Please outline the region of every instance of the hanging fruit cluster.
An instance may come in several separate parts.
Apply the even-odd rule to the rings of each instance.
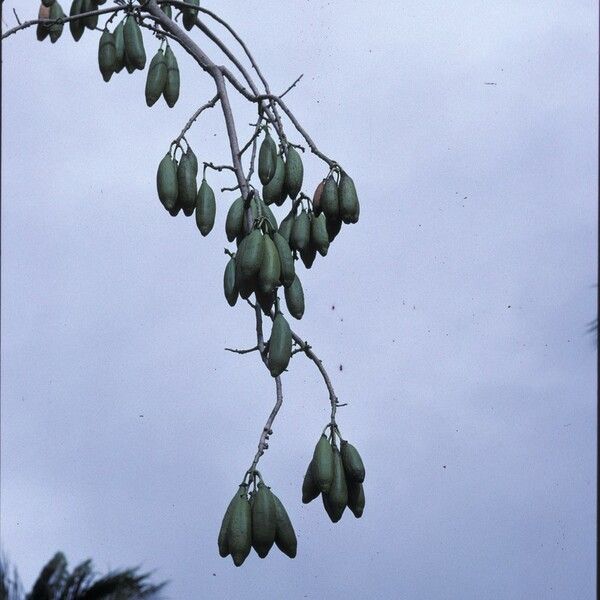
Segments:
[[[342,439],[337,426],[328,425],[330,432],[329,439],[323,432],[315,448],[312,460],[307,468],[302,487],[302,502],[307,504],[322,494],[323,505],[331,521],[335,523],[340,520],[347,505],[356,518],[360,518],[364,512],[365,500],[363,485],[365,477],[365,469],[359,453],[348,441]],[[336,435],[339,439],[339,449],[335,440]]]
[[[255,471],[248,474],[255,489],[249,492],[250,483],[242,483],[228,506],[224,516],[218,537],[219,555],[224,558],[230,554],[235,565],[240,566],[245,560],[253,547],[260,558],[265,558],[274,544],[285,554],[291,558],[295,558],[297,551],[297,541],[293,526],[285,509],[279,498],[265,485],[259,472]]]
[[[257,144],[257,135],[263,134],[258,154],[257,176],[262,187],[261,194],[247,178],[248,190],[230,204],[226,217],[225,231],[228,242],[236,244],[235,251],[226,249],[229,258],[223,276],[224,295],[229,305],[235,306],[239,297],[247,301],[254,294],[257,308],[272,320],[271,334],[261,354],[272,377],[277,378],[288,368],[293,353],[294,335],[282,310],[283,300],[290,316],[299,320],[305,314],[305,294],[295,263],[299,260],[310,270],[318,255],[325,257],[344,224],[353,224],[359,221],[360,205],[353,180],[337,163],[324,158],[330,169],[310,197],[303,192],[304,168],[298,146],[288,142],[279,122],[275,129],[279,142],[273,140],[268,124],[277,122],[272,118],[267,119],[260,106],[258,128],[250,142]],[[223,557],[231,555],[235,566],[241,566],[253,548],[261,558],[265,558],[274,544],[291,559],[296,556],[298,540],[283,504],[264,482],[255,467],[266,445],[259,452],[226,510],[218,537],[219,554]],[[335,420],[336,399],[330,387],[332,402],[331,420],[318,442],[302,484],[302,503],[309,503],[321,494],[326,512],[334,523],[339,521],[347,506],[357,518],[362,516],[365,503],[364,488],[365,469],[358,451],[342,437]],[[172,144],[158,166],[156,181],[159,200],[171,216],[195,214],[196,225],[202,236],[207,236],[214,227],[216,212],[215,194],[206,179],[206,168],[223,169],[204,162],[201,182],[198,186],[199,162],[184,134],[197,115]],[[142,21],[140,10],[130,2],[116,9],[101,30],[98,51],[99,71],[106,82],[125,68],[129,73],[146,68],[146,53],[140,25]],[[179,99],[180,77],[177,61],[165,34],[154,29],[161,43],[148,67],[145,89],[146,105],[151,108],[162,96],[170,108]],[[98,14],[93,12],[107,0],[72,0],[69,27],[75,41],[80,40],[86,30],[98,29]],[[48,36],[53,44],[62,36],[65,14],[58,0],[42,0],[38,17],[50,22],[37,24],[37,37],[41,42]],[[187,0],[188,6],[181,9],[183,25],[188,32],[196,25],[200,0]],[[290,207],[279,224],[271,207],[282,207],[288,202]],[[121,9],[127,13],[110,32],[109,26]],[[161,1],[159,5],[168,18],[172,18],[172,6]],[[298,343],[298,351],[308,352],[308,346]],[[265,441],[272,431],[264,429]]]

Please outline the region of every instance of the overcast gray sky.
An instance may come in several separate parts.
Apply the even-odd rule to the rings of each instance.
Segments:
[[[261,428],[274,400],[274,383],[255,355],[235,356],[223,348],[253,346],[253,313],[242,304],[230,309],[222,294],[224,218],[233,194],[219,194],[216,229],[203,240],[190,219],[172,218],[162,209],[155,192],[156,166],[191,113],[214,94],[211,81],[180,49],[181,98],[172,111],[161,102],[149,110],[144,101],[145,73],[121,74],[104,84],[97,67],[98,34],[89,32],[75,45],[67,30],[57,44],[38,43],[32,28],[3,43],[2,124],[2,546],[28,586],[55,550],[64,550],[72,564],[91,556],[99,569],[139,564],[172,581],[166,595],[172,599],[233,598],[250,593],[264,598],[589,599],[595,592],[596,420],[596,348],[585,327],[596,316],[597,250],[597,7],[594,1],[402,2],[292,1],[205,3],[243,32],[276,92],[305,74],[287,101],[323,151],[337,159],[354,178],[361,198],[361,222],[344,228],[326,257],[300,273],[308,302],[303,320],[293,325],[325,361],[344,407],[338,412],[341,430],[361,451],[367,467],[365,515],[358,521],[349,514],[333,526],[319,502],[301,505],[300,488],[305,469],[328,414],[327,393],[313,364],[298,354],[283,378],[284,403],[260,471],[288,509],[299,539],[298,557],[292,562],[276,550],[262,562],[253,554],[239,570],[217,555],[216,536],[225,507],[254,454]],[[220,110],[204,114],[188,136],[200,160],[227,161],[228,153]],[[325,171],[317,158],[305,156],[305,187],[310,194]],[[249,137],[253,110],[238,100],[234,105],[240,137]],[[29,2],[6,0],[2,17],[12,27],[14,6],[23,18],[37,14]],[[231,177],[210,175],[214,189],[231,184]],[[219,53],[198,33],[195,38],[218,61]],[[147,36],[146,51],[152,57],[158,43]]]

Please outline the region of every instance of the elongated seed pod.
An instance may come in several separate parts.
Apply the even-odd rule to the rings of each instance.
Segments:
[[[296,198],[301,189],[303,181],[303,166],[301,158],[297,151],[290,145],[288,149],[287,159],[285,165],[285,184],[286,192],[293,201]]]
[[[231,257],[225,268],[223,286],[224,284],[224,294],[229,305],[233,307],[236,303],[238,298],[238,289],[236,281],[236,263],[235,258]]]
[[[69,21],[69,27],[71,34],[73,38],[76,42],[80,40],[85,30],[85,24],[82,19],[76,19]],[[83,0],[74,0],[71,5],[69,16],[72,17],[79,15],[83,4]]]
[[[63,32],[64,24],[62,23],[53,23],[49,29],[49,35],[51,43],[55,43],[59,39]],[[60,4],[56,0],[50,7],[50,19],[54,20],[63,18],[66,16]]]
[[[272,493],[267,486],[260,482],[257,487],[257,491],[253,494],[252,505],[252,545],[260,558],[265,558],[270,550],[275,541],[276,527],[276,518],[275,505]]]
[[[291,521],[280,499],[274,494],[272,494],[275,507],[275,515],[276,525],[275,542],[278,548],[289,557],[293,559],[297,553],[297,538]]]
[[[182,10],[183,19],[183,23],[185,30],[190,31],[194,26],[196,21],[198,10],[191,8],[186,8]],[[199,0],[186,0],[188,4],[192,4],[199,7]]]
[[[218,547],[220,556],[224,558],[230,554],[227,537],[228,529],[234,507],[240,494],[245,494],[246,489],[245,486],[241,486],[236,492],[229,504],[224,515],[218,537]]]
[[[275,163],[275,170],[273,175],[269,182],[263,187],[263,199],[266,205],[275,203],[279,205],[282,197],[285,199],[284,187],[285,181],[285,164],[281,156],[277,156]]]
[[[295,276],[295,270],[294,261],[291,250],[287,241],[278,231],[273,234],[273,241],[277,249],[279,255],[281,268],[281,283],[284,287],[288,287],[293,283]]]
[[[191,216],[196,205],[196,198],[197,194],[196,179],[192,161],[188,154],[183,154],[180,160],[177,173],[178,179],[178,199],[186,216]]]
[[[290,245],[292,249],[298,250],[302,250],[308,246],[310,241],[310,219],[305,209],[302,209],[301,213],[295,218],[290,239]]]
[[[216,204],[214,192],[205,179],[203,179],[197,195],[195,216],[196,214],[196,224],[202,236],[207,236],[213,228],[216,214]]]
[[[176,205],[178,194],[177,167],[168,152],[159,164],[157,175],[157,189],[160,201],[167,210],[172,210]]]
[[[365,496],[363,484],[355,481],[347,481],[348,491],[348,506],[356,518],[360,518],[363,513],[365,505]]]
[[[148,70],[145,89],[145,93],[146,103],[148,107],[152,107],[161,96],[165,87],[167,78],[167,69],[166,60],[161,49],[159,49],[151,61]]]
[[[179,97],[180,89],[180,74],[176,58],[169,44],[166,46],[165,57],[167,65],[167,78],[164,90],[163,95],[168,106],[171,108],[175,105]]]
[[[144,47],[142,34],[139,26],[134,16],[129,15],[125,21],[123,33],[124,37],[124,42],[125,54],[130,65],[136,69],[143,70],[146,63],[146,55]]]
[[[305,505],[309,503],[320,495],[321,491],[319,486],[315,480],[312,471],[312,460],[308,467],[303,481],[302,488],[302,501]]]
[[[85,27],[91,30],[95,30],[98,25],[98,15],[90,15],[83,20]],[[92,0],[83,0],[81,9],[80,14],[92,12],[96,10],[96,6]]]
[[[331,445],[324,433],[320,438],[314,450],[312,464],[312,473],[314,480],[321,492],[327,493],[330,489],[334,473],[334,467],[333,450]]]
[[[359,453],[353,445],[342,439],[340,446],[341,455],[347,480],[352,480],[362,484],[365,478],[365,468]]]
[[[301,319],[304,313],[305,308],[304,295],[302,285],[296,273],[293,283],[289,287],[285,288],[285,295],[286,305],[290,314],[296,319]]]
[[[258,288],[261,293],[267,295],[272,293],[278,285],[281,274],[281,264],[277,248],[269,235],[263,235],[263,255],[260,268],[258,275]]]
[[[244,201],[243,197],[240,197],[234,201],[230,207],[226,217],[225,230],[228,241],[231,242],[239,236],[243,232],[244,212]]]
[[[313,215],[311,222],[310,244],[323,256],[327,255],[329,247],[329,238],[326,225],[326,219],[322,212],[319,216]]]
[[[268,366],[272,376],[276,377],[282,373],[287,367],[290,361],[292,346],[292,340],[291,331],[289,325],[281,313],[277,313],[274,319],[269,343]]]
[[[125,59],[124,36],[123,30],[124,28],[124,21],[120,21],[116,27],[113,33],[115,42],[115,72],[118,73],[124,68],[125,64]]]
[[[116,57],[116,49],[114,35],[105,29],[100,38],[98,53],[98,58],[99,68],[104,81],[107,82],[111,79],[115,69]]]
[[[227,547],[232,557],[235,566],[241,566],[250,552],[251,548],[252,535],[251,516],[251,508],[245,490],[236,497],[236,501],[232,507],[227,532]]]
[[[275,175],[277,164],[277,147],[268,130],[265,133],[265,137],[259,149],[258,166],[258,172],[261,183],[266,186]]]
[[[339,193],[339,215],[345,224],[358,222],[360,211],[359,201],[353,180],[342,170],[338,187]]]
[[[36,36],[38,41],[42,41],[49,35],[49,31],[50,27],[46,24],[38,23],[36,27]],[[50,8],[42,3],[40,6],[38,13],[38,19],[50,19]]]
[[[332,522],[338,522],[341,518],[348,502],[348,493],[342,461],[340,453],[337,448],[333,448],[333,452],[334,458],[333,462],[334,466],[332,483],[328,492],[323,494],[323,504]]]

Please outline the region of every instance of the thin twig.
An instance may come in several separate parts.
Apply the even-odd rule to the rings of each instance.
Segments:
[[[280,99],[284,97],[287,93],[293,89],[303,77],[303,74],[301,74],[283,93],[279,95]]]
[[[254,347],[249,349],[239,350],[240,349],[225,348],[225,350],[233,353],[240,354],[246,354],[257,351],[259,350],[258,345]]]
[[[211,100],[203,105],[195,111],[186,124],[179,135],[173,142],[178,145],[181,141],[187,132],[200,115],[201,113],[210,108],[214,107],[219,100],[219,96],[217,93]]]

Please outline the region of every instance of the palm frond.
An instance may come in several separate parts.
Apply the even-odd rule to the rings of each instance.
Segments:
[[[64,583],[62,591],[61,590],[60,600],[76,600],[80,597],[80,593],[91,585],[95,576],[92,567],[92,561],[88,559],[76,567],[68,577]]]
[[[150,600],[156,598],[158,594],[164,587],[166,583],[153,584],[149,582],[152,573],[138,573],[139,568],[134,568],[121,571],[114,571],[99,579],[79,596],[77,600]]]
[[[10,563],[3,553],[0,557],[0,600],[22,600],[24,596],[23,588],[16,567],[11,568]]]
[[[57,552],[54,556],[43,568],[31,591],[27,597],[27,600],[55,600],[60,597],[60,593],[68,574],[66,556],[61,552]]]

